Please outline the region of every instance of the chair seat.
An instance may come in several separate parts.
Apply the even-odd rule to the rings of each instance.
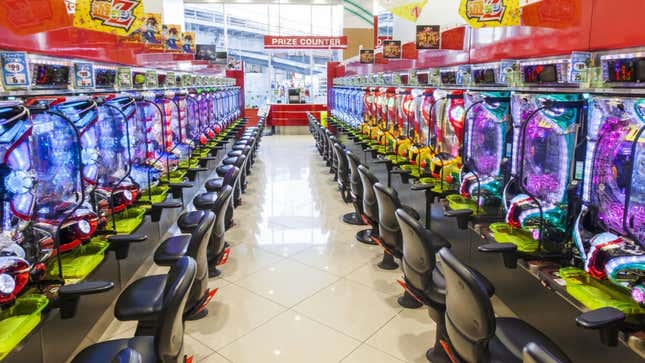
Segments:
[[[221,190],[223,186],[224,180],[223,176],[219,178],[216,178],[210,179],[205,182],[205,189],[210,192],[216,192]]]
[[[210,210],[213,208],[218,197],[217,193],[213,192],[207,192],[205,193],[201,193],[195,196],[193,200],[193,204],[197,210]]]
[[[178,227],[183,231],[191,231],[197,228],[204,218],[207,211],[193,211],[187,212],[182,214],[177,221]]]
[[[240,151],[244,150],[247,146],[244,142],[243,144],[235,145],[232,148],[233,151]]]
[[[228,152],[227,156],[230,157],[238,157],[242,155],[243,155],[243,150],[235,150]]]
[[[523,348],[530,342],[537,344],[553,354],[564,362],[570,361],[564,352],[544,334],[527,323],[521,320],[513,318],[497,318],[495,321],[496,327],[495,336],[489,343],[491,361],[508,362],[522,362]]]
[[[155,251],[154,258],[155,265],[163,266],[172,266],[176,261],[187,253],[191,237],[188,233],[170,237],[163,241]]]
[[[156,320],[162,309],[164,291],[166,283],[167,275],[154,275],[152,276],[147,276],[137,280],[131,284],[120,294],[115,306],[115,316],[118,320],[125,321],[145,321]]]
[[[140,354],[141,359],[140,363],[157,363],[156,354],[155,355],[154,336],[139,336],[131,338],[112,340],[99,343],[90,346],[82,350],[72,361],[72,363],[85,363],[108,362],[112,362],[113,358],[117,356],[119,352],[127,348],[131,348]]]
[[[230,164],[226,165],[221,165],[216,168],[216,172],[218,176],[223,177],[231,168],[235,167],[234,165]]]
[[[417,220],[421,219],[419,214],[415,209],[411,207],[406,205],[402,205],[401,208],[411,216]]]
[[[222,164],[225,165],[231,165],[235,164],[238,160],[239,155],[235,157],[228,157],[224,159],[223,158]]]

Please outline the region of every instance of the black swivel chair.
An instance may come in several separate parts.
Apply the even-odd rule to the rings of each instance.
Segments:
[[[212,296],[208,286],[208,272],[207,249],[211,232],[216,218],[213,213],[206,211],[184,212],[179,218],[177,223],[183,235],[174,236],[167,239],[159,245],[154,255],[155,263],[161,266],[171,266],[179,259],[185,255],[195,260],[197,264],[197,270],[195,280],[189,293],[183,318],[187,320],[195,320],[206,316],[208,312],[206,305]],[[165,275],[145,276],[126,287],[117,300],[115,307],[115,317],[122,321],[138,321],[137,330],[137,335],[149,335],[158,327],[157,322],[163,301],[161,300],[166,279]]]
[[[363,208],[362,204],[363,192],[361,179],[358,170],[358,166],[361,165],[360,160],[350,150],[346,150],[345,153],[349,170],[350,199],[354,207],[355,211],[344,216],[343,219],[348,219],[354,221],[360,221],[357,223],[350,223],[357,225],[366,225],[366,224],[362,217],[363,213]],[[368,229],[357,232],[356,237],[357,240],[364,243],[370,243],[371,239],[369,234],[371,230]]]
[[[217,277],[222,273],[216,268],[228,252],[229,245],[224,239],[224,235],[226,227],[227,212],[231,205],[231,201],[233,189],[230,185],[226,185],[219,193],[211,192],[200,194],[194,198],[193,203],[197,210],[211,210],[215,215],[215,223],[210,235],[209,243],[207,253],[209,277]]]
[[[368,233],[370,240],[369,244],[375,245],[374,238],[378,238],[379,234],[379,229],[378,220],[379,216],[378,211],[378,206],[373,187],[378,181],[378,180],[365,165],[358,165],[358,171],[361,181],[363,193],[362,203],[363,209],[363,218],[371,227]]]
[[[234,191],[234,196],[233,201],[234,207],[238,207],[241,203],[241,196],[243,188],[242,186],[246,183],[245,174],[245,170],[244,165],[247,158],[243,155],[238,158],[234,164],[225,165],[221,165],[216,168],[216,172],[219,177],[224,177],[228,171],[234,168],[238,168],[240,171],[239,178],[236,184],[236,189],[238,189]]]
[[[238,186],[240,174],[240,169],[236,167],[229,169],[223,177],[213,178],[206,181],[204,185],[208,193],[202,193],[198,195],[192,200],[195,205],[202,203],[200,200],[204,194],[207,203],[211,203],[210,201],[213,197],[205,194],[212,193],[212,192],[217,193],[221,192],[226,185],[233,187],[233,196],[226,212],[226,225],[228,229],[233,225],[234,207],[234,201],[241,198],[240,189]]]
[[[112,340],[95,344],[84,349],[74,357],[71,363],[125,362],[144,362],[181,363],[185,362],[184,349],[184,323],[182,316],[188,297],[188,293],[195,278],[197,268],[197,264],[191,257],[185,256],[178,259],[172,266],[168,274],[163,276],[164,280],[163,288],[147,297],[157,299],[160,305],[157,326],[152,335],[138,336],[131,338]]]
[[[492,285],[480,274],[458,261],[448,249],[444,248],[439,251],[440,260],[446,283],[446,296],[445,331],[446,335],[442,338],[457,362],[481,363],[490,362],[523,363],[523,349],[530,343],[535,343],[547,351],[560,362],[565,363],[571,362],[564,352],[545,335],[522,320],[511,318],[496,318],[489,298],[494,292]]]
[[[445,312],[445,296],[446,292],[445,279],[441,270],[436,263],[436,252],[444,247],[451,247],[448,242],[429,231],[416,219],[402,209],[397,209],[395,214],[400,226],[403,239],[403,254],[401,261],[404,278],[401,284],[405,290],[405,294],[398,299],[399,304],[408,308],[413,308],[420,304],[427,305],[430,317],[437,325],[437,331],[442,332],[445,326],[444,318]],[[442,335],[437,332],[431,352],[437,348],[441,350],[439,339]]]
[[[409,214],[418,220],[419,215],[413,208],[402,205],[395,190],[377,182],[373,187],[378,206],[378,214],[379,236],[376,241],[384,250],[383,260],[377,265],[383,269],[395,269],[399,266],[393,258],[401,259],[402,255],[402,238],[401,231],[395,213],[397,209],[402,208]]]
[[[349,180],[349,168],[345,154],[345,149],[338,143],[334,143],[334,149],[335,157],[337,168],[336,172],[337,178],[338,188],[342,198],[345,203],[351,202],[349,191],[350,191]],[[350,224],[357,224],[352,222],[351,220],[346,220],[343,216],[343,221]]]

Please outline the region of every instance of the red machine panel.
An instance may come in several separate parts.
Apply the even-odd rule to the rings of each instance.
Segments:
[[[321,111],[326,111],[327,109],[325,105],[317,104],[272,104],[270,108],[267,124],[270,126],[308,126],[307,112],[311,113],[319,119]]]

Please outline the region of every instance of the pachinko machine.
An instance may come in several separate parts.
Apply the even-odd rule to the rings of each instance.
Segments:
[[[511,120],[511,99],[509,91],[486,90],[487,87],[504,85],[502,62],[472,66],[472,76],[475,85],[482,87],[482,90],[468,91],[464,94],[466,112],[462,153],[463,165],[459,175],[459,186],[458,193],[446,195],[444,215],[457,218],[459,228],[466,229],[469,222],[476,223],[487,221],[503,220],[505,213],[503,199],[503,191],[510,175],[510,156],[512,151],[513,127]]]

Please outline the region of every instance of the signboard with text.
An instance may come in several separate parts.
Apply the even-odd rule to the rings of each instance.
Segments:
[[[346,36],[274,36],[264,35],[264,48],[267,49],[346,49],[348,42]]]

